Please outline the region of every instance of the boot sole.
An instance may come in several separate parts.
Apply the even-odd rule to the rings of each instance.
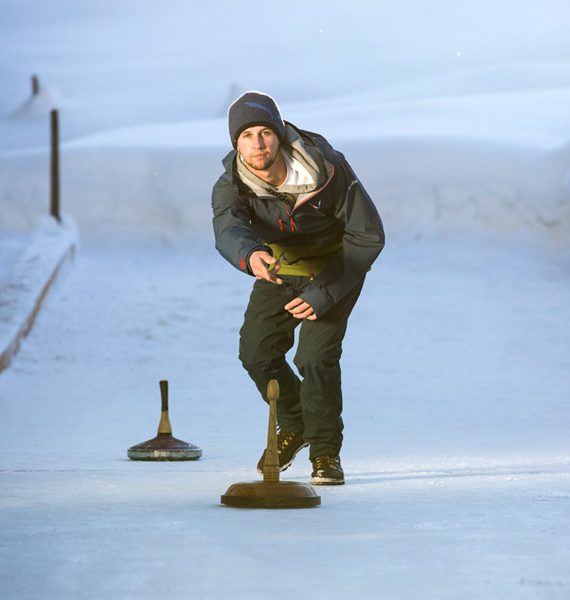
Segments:
[[[309,443],[305,443],[299,447],[294,454],[289,462],[280,467],[280,472],[282,472],[289,468],[293,462],[297,454],[303,449],[309,446]],[[257,472],[261,475],[263,475],[263,471],[257,468]]]
[[[343,480],[329,478],[311,478],[310,483],[312,485],[344,485],[346,480],[342,479]]]

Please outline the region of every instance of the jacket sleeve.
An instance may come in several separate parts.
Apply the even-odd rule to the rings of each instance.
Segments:
[[[337,201],[335,217],[344,223],[343,248],[331,261],[327,266],[301,293],[300,297],[312,306],[317,317],[321,317],[335,305],[361,281],[383,248],[385,239],[382,221],[372,200],[342,155],[338,153],[340,164],[347,176],[345,191]]]
[[[251,274],[249,267],[249,258],[253,251],[259,250],[272,251],[263,242],[251,224],[251,218],[247,204],[240,195],[236,186],[222,176],[214,186],[212,194],[213,224],[216,248],[225,259],[238,269],[246,273]]]

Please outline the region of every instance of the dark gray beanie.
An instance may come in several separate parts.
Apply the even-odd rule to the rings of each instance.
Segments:
[[[238,137],[243,130],[249,127],[257,125],[263,125],[271,128],[277,135],[282,142],[285,136],[285,126],[278,107],[274,99],[270,96],[259,92],[250,91],[245,93],[234,101],[229,108],[228,113],[228,123],[230,136],[232,143],[235,149]]]

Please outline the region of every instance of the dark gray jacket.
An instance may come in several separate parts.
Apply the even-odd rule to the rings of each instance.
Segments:
[[[342,240],[342,250],[337,253],[323,271],[307,284],[300,297],[310,304],[319,318],[337,303],[361,281],[384,246],[384,232],[381,219],[372,201],[342,154],[336,150],[320,135],[295,128],[306,144],[313,144],[334,167],[334,172],[328,183],[318,192],[293,209],[286,201],[271,195],[258,197],[238,176],[235,165],[236,152],[232,151],[223,160],[225,171],[214,185],[212,197],[213,223],[217,249],[232,265],[250,275],[248,259],[253,251],[267,248],[265,243],[277,243],[284,246],[330,246]]]

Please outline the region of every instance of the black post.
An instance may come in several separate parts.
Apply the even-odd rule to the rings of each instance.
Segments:
[[[33,75],[32,78],[32,95],[34,96],[38,95],[39,91],[39,81],[37,75]]]
[[[59,135],[58,112],[57,110],[52,110],[50,114],[51,119],[51,200],[50,213],[57,221],[61,222],[60,214],[59,181]]]

